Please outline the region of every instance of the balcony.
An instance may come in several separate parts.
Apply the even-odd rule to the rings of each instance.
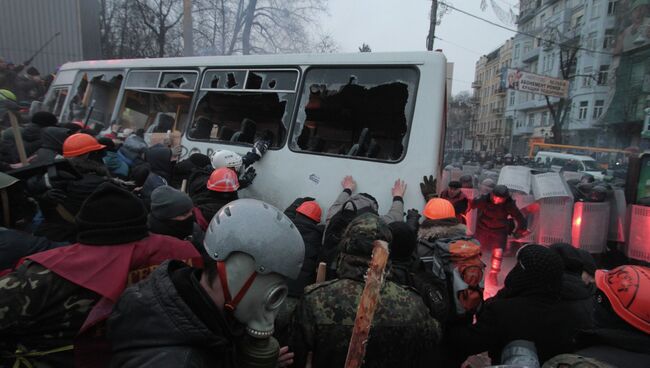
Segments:
[[[498,107],[500,108],[494,108],[492,109],[492,113],[498,116],[503,116],[504,110],[505,109]]]
[[[581,40],[580,39],[582,31],[582,27],[581,25],[577,25],[563,33],[563,37],[562,38],[561,43],[565,45],[569,45],[577,43]]]
[[[471,88],[473,88],[474,90],[474,88],[478,89],[482,87],[482,81],[474,81],[473,83],[472,81]]]
[[[497,89],[496,94],[498,96],[505,96],[507,93],[507,89],[505,88],[501,88],[501,87]]]
[[[520,25],[532,19],[535,15],[538,7],[534,7],[521,11],[516,22]]]
[[[540,54],[541,48],[542,47],[536,47],[522,54],[522,61],[525,63],[529,63],[538,59]]]

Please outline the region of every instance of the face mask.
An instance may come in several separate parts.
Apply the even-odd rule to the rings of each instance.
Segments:
[[[155,219],[150,224],[150,230],[155,233],[160,234],[172,236],[177,238],[183,240],[193,234],[194,224],[194,217],[193,215],[183,220],[163,220]]]

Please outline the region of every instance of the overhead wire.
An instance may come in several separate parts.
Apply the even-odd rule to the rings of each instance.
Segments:
[[[513,29],[509,27],[504,26],[489,20],[478,16],[463,10],[455,7],[445,2],[439,1],[438,3],[443,5],[451,9],[471,17],[508,31],[538,39],[542,41],[546,42],[560,46],[563,46],[564,43],[548,39],[526,32]],[[579,46],[571,46],[570,48],[589,52],[602,54],[611,56],[613,54],[609,52],[600,51],[587,48]]]

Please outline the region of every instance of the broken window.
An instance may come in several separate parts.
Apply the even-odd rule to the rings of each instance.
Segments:
[[[300,106],[292,136],[290,148],[297,151],[394,161],[400,160],[405,151],[414,105],[415,93],[419,76],[415,68],[392,68],[368,67],[366,68],[312,68],[306,74]]]
[[[43,105],[44,110],[50,112],[56,116],[59,117],[64,106],[65,101],[68,95],[69,86],[65,86],[61,87],[56,87],[53,89],[51,94],[49,94]]]
[[[69,100],[68,109],[65,115],[62,119],[63,122],[74,122],[86,124],[90,128],[98,131],[102,130],[110,124],[110,120],[116,103],[118,93],[122,84],[124,71],[120,70],[107,70],[103,71],[82,71],[78,73],[72,91],[73,95]]]
[[[171,139],[171,144],[176,145],[180,143],[180,137],[188,119],[192,99],[199,73],[195,71],[134,71],[129,73],[125,87],[124,97],[118,113],[118,124],[113,127],[114,131],[129,129],[136,131],[140,129],[144,130],[145,140],[150,144],[162,143],[165,139]]]
[[[291,119],[299,74],[297,70],[288,69],[286,70],[209,70],[205,72],[201,85],[201,91],[193,122],[188,134],[191,139],[227,142],[238,144],[251,144],[261,138],[271,141],[271,147],[278,147],[283,144]]]

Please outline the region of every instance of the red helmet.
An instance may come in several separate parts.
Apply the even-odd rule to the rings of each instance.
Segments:
[[[457,217],[453,206],[451,202],[445,199],[439,198],[431,198],[427,203],[423,211],[424,216],[429,219],[434,220],[438,220],[448,218],[452,218]]]
[[[301,204],[295,211],[317,222],[320,222],[322,213],[322,211],[319,205],[316,201],[306,201]]]
[[[70,158],[80,156],[90,152],[97,151],[105,148],[105,145],[99,144],[97,140],[90,135],[82,133],[77,133],[70,136],[64,141],[63,146],[63,156],[66,158]]]
[[[597,270],[595,274],[595,279],[597,287],[606,295],[612,307],[618,316],[634,327],[650,335],[650,268],[641,266],[625,265],[616,268],[610,271],[601,270]]]
[[[235,172],[229,168],[225,167],[214,170],[209,179],[207,183],[207,189],[218,192],[235,192],[240,187],[239,182],[237,176]]]

